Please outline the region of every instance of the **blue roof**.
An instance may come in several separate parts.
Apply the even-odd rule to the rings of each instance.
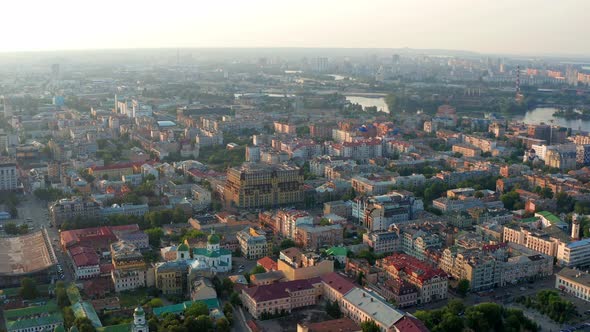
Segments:
[[[572,242],[568,244],[567,245],[568,248],[574,248],[584,246],[590,244],[590,238],[586,238],[578,241]]]

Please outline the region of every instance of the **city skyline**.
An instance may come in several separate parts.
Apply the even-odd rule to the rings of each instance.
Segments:
[[[166,48],[397,48],[459,50],[496,54],[549,55],[590,55],[590,46],[578,42],[578,37],[590,32],[590,25],[585,24],[584,14],[590,7],[590,3],[569,0],[539,5],[538,1],[496,1],[492,2],[459,0],[449,1],[388,1],[376,0],[362,6],[354,2],[323,1],[319,3],[306,0],[297,2],[287,1],[278,3],[266,0],[257,0],[246,3],[231,1],[212,3],[181,3],[175,0],[163,8],[145,2],[129,1],[122,3],[109,0],[94,8],[67,0],[58,0],[50,3],[14,2],[5,5],[8,14],[0,24],[2,31],[19,31],[5,36],[0,52],[105,49]]]

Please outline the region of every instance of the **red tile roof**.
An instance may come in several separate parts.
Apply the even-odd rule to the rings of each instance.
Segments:
[[[342,295],[344,295],[356,286],[349,280],[339,274],[335,272],[332,272],[327,274],[320,276],[321,281],[338,292]]]
[[[98,171],[116,169],[139,167],[145,163],[146,162],[129,162],[127,163],[119,163],[103,166],[95,166],[90,168],[94,171]]]
[[[434,268],[412,256],[404,254],[393,254],[393,255],[383,258],[381,262],[382,266],[393,266],[397,271],[401,271],[410,276],[414,274],[416,275],[418,280],[422,282],[433,278],[438,276],[441,277],[448,277],[447,273],[442,270],[438,268]]]
[[[95,251],[89,248],[83,247],[75,247],[70,249],[70,255],[74,263],[78,267],[82,267],[87,266],[98,265],[99,262],[99,258]]]
[[[268,272],[272,271],[276,271],[278,268],[278,263],[269,257],[267,256],[262,258],[257,261],[257,265],[261,266]]]
[[[427,327],[419,320],[413,317],[405,315],[402,319],[401,319],[397,322],[394,325],[398,331],[403,332],[427,332],[429,331]]]

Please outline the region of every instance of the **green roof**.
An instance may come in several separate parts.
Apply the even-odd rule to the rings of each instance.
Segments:
[[[336,256],[346,256],[348,250],[344,247],[332,247],[326,250],[326,254]]]
[[[63,325],[60,325],[56,327],[53,331],[54,332],[66,332],[65,327],[64,329]]]
[[[8,321],[5,323],[7,331],[14,331],[42,326],[57,324],[63,324],[63,316],[59,313],[47,314],[40,316],[28,318],[22,318],[19,320]]]
[[[4,311],[4,318],[9,319],[18,318],[26,316],[35,315],[43,313],[48,313],[59,312],[57,304],[53,301],[49,301],[47,304],[39,306],[34,306],[17,309],[7,310]]]
[[[196,255],[210,257],[219,257],[225,255],[231,255],[231,251],[227,250],[228,249],[220,248],[219,250],[215,251],[210,251],[205,248],[193,248],[193,255]]]
[[[548,211],[543,211],[535,213],[538,214],[542,216],[546,219],[552,224],[562,222],[561,219],[550,212]]]
[[[71,306],[72,309],[76,318],[85,317],[89,319],[94,327],[97,328],[103,326],[94,308],[90,303],[86,302],[77,302]]]
[[[132,324],[128,323],[130,324],[122,324],[100,327],[96,329],[96,332],[130,332],[132,327]]]
[[[40,326],[58,324],[63,324],[63,317],[56,304],[51,300],[48,304],[44,305],[4,311],[5,325],[8,331],[13,331]]]
[[[197,301],[187,301],[180,303],[161,307],[153,308],[153,314],[159,317],[167,313],[178,314],[182,313],[194,303],[199,302],[204,302],[207,306],[209,310],[215,309],[219,309],[219,301],[215,298],[213,299],[209,299]]]
[[[187,244],[183,243],[178,246],[177,251],[189,251],[189,248]]]

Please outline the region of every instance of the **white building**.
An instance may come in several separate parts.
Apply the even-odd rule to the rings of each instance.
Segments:
[[[590,301],[590,274],[586,271],[582,271],[569,268],[566,267],[556,274],[556,282],[555,287],[560,290],[567,293],[586,301]]]
[[[232,255],[230,251],[226,249],[220,247],[220,237],[214,233],[208,236],[207,248],[193,248],[193,259],[200,261],[205,262],[208,267],[213,271],[218,272],[228,272],[232,270]]]
[[[342,299],[341,309],[343,313],[354,321],[360,324],[368,320],[373,320],[379,327],[380,331],[396,331],[394,324],[404,317],[404,313],[398,310],[384,299],[375,293],[359,288],[352,288]]]
[[[242,256],[248,259],[256,259],[264,257],[268,255],[268,245],[266,237],[266,233],[264,231],[255,229],[251,227],[248,227],[243,230],[238,232],[236,236],[240,245]]]
[[[15,190],[17,187],[18,172],[17,171],[15,162],[7,161],[0,161],[0,191],[11,190]]]

